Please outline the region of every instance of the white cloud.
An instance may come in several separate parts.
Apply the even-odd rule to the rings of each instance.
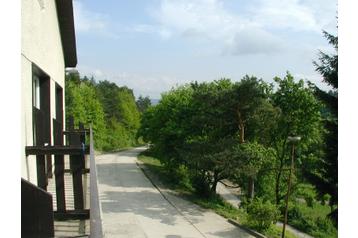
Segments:
[[[173,87],[177,85],[177,83],[181,81],[176,77],[168,75],[152,75],[144,74],[146,75],[135,73],[122,72],[114,74],[110,77],[110,81],[116,82],[118,86],[125,85],[130,88],[134,89],[134,94],[138,97],[139,95],[148,96],[153,99],[159,99],[162,92],[170,90]]]
[[[188,36],[193,35],[202,35],[214,39],[232,38],[232,32],[234,32],[241,28],[242,20],[237,17],[230,14],[224,9],[221,2],[214,0],[193,0],[195,1],[181,0],[171,1],[163,0],[159,9],[155,15],[160,24],[170,31],[177,32],[180,34]]]
[[[304,30],[313,31],[320,31],[321,29],[319,24],[316,18],[314,10],[310,7],[302,3],[302,1],[296,0],[284,0],[286,1],[278,0],[257,0],[255,6],[251,8],[251,13],[253,17],[253,20],[264,27],[283,29],[290,29],[300,31]]]
[[[258,24],[241,16],[233,14],[226,10],[222,1],[216,0],[177,0],[173,1],[163,0],[158,10],[153,14],[160,26],[168,32],[167,37],[177,35],[188,38],[192,38],[213,41],[221,45],[225,54],[242,54],[271,53],[273,49],[277,50],[280,46],[280,41],[270,33],[260,28]]]
[[[119,86],[126,86],[134,90],[135,97],[138,97],[139,95],[148,96],[153,99],[159,99],[162,92],[168,91],[179,83],[177,82],[185,83],[186,81],[181,80],[176,77],[169,75],[157,74],[159,75],[149,74],[144,74],[129,72],[107,72],[106,70],[95,68],[85,65],[79,65],[78,69],[81,75],[89,77],[93,76],[97,81],[108,80],[115,83]]]
[[[76,33],[87,33],[116,39],[120,37],[116,33],[111,30],[110,23],[108,15],[90,10],[82,3],[86,1],[76,0],[74,2],[74,17],[75,27]]]
[[[101,30],[105,29],[107,24],[105,20],[105,16],[102,14],[96,13],[89,10],[85,8],[85,6],[79,1],[74,1],[74,11],[75,25],[76,31],[81,32],[85,32]]]
[[[335,8],[333,4],[327,4],[326,0],[309,1],[295,0],[253,0],[245,4],[249,4],[241,14],[235,14],[225,7],[224,0],[162,0],[158,9],[152,13],[158,24],[157,26],[153,25],[153,28],[165,29],[165,38],[181,36],[181,37],[213,41],[221,45],[224,50],[225,54],[258,54],[256,53],[270,54],[282,48],[283,41],[278,37],[271,33],[272,29],[279,30],[308,31],[320,34],[321,30],[332,26],[333,19],[332,14],[334,14]],[[152,32],[161,33],[160,29]]]
[[[226,45],[224,52],[226,55],[227,53],[235,55],[256,54],[273,54],[280,53],[283,49],[285,44],[282,40],[263,30],[258,28],[254,28],[249,31],[241,31],[236,33],[232,41]]]
[[[103,77],[104,75],[104,74],[101,70],[97,69],[95,69],[93,73],[94,73],[94,77],[95,75],[98,79],[98,77]]]

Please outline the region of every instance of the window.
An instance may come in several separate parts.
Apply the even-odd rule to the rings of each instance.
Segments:
[[[38,109],[40,109],[40,79],[35,75],[33,75],[33,106]]]
[[[34,145],[43,145],[46,143],[51,144],[51,131],[50,102],[51,104],[50,97],[50,77],[42,70],[34,64],[32,66],[32,93],[33,115],[33,135]]]

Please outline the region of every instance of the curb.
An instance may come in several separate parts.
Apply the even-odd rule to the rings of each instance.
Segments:
[[[232,219],[228,219],[228,222],[246,231],[251,235],[257,238],[268,238],[262,234],[248,228],[238,223],[234,220]]]
[[[170,204],[180,212],[175,206],[175,205],[170,202],[166,197],[165,195],[161,190],[155,183],[151,177],[148,173],[146,165],[141,161],[137,159],[136,158],[136,163],[139,168],[141,169],[144,174],[152,184],[162,195]],[[251,235],[257,238],[267,238],[267,237],[242,225],[236,222],[235,220],[231,219],[227,219],[227,221],[231,224],[236,226],[244,230]],[[150,174],[150,171],[149,172]]]

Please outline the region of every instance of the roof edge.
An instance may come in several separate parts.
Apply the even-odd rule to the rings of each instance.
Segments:
[[[76,40],[74,23],[73,6],[72,0],[55,0],[56,4],[57,15],[60,31],[62,45],[64,57],[65,67],[76,67],[77,63]]]

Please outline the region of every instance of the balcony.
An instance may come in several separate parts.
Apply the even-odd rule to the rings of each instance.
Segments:
[[[37,167],[38,187],[22,179],[22,237],[102,237],[102,230],[98,199],[97,178],[94,158],[93,137],[92,129],[86,130],[81,123],[78,129],[74,129],[73,123],[69,123],[69,129],[66,131],[62,131],[62,125],[54,119],[54,146],[27,146],[25,149],[27,155],[36,155],[36,159],[44,161]],[[48,170],[48,166],[45,166],[45,161],[49,158],[54,158],[54,169]],[[64,145],[63,140],[66,135],[68,144]],[[85,141],[89,135],[89,140]]]

